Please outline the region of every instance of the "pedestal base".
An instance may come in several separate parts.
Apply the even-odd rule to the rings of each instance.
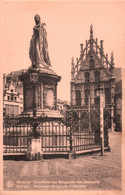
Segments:
[[[31,151],[27,151],[27,160],[32,160],[30,161],[35,160],[42,160],[43,158],[43,152],[42,151],[40,152],[35,153]]]
[[[31,138],[28,145],[27,158],[27,160],[39,160],[43,159],[43,151],[41,151],[41,138]]]
[[[73,152],[70,152],[68,155],[68,159],[76,159],[77,158],[77,154]]]

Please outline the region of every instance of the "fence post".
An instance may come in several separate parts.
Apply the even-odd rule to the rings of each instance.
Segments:
[[[104,108],[103,110],[104,106],[104,95],[102,94],[100,94],[100,132],[101,146],[101,156],[105,155],[104,154],[104,116],[103,112]]]
[[[70,152],[72,152],[73,148],[72,143],[73,143],[72,130],[70,130]]]
[[[73,139],[72,128],[70,126],[70,135],[69,139],[70,143],[70,152],[68,154],[68,159],[76,159],[77,156],[75,152],[73,152]]]
[[[89,120],[89,130],[91,133],[91,99],[90,94],[89,92],[89,97],[88,108]]]

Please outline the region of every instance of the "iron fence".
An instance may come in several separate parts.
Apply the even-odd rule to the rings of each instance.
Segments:
[[[58,121],[47,121],[42,124],[40,124],[39,129],[39,130],[41,133],[41,140],[42,146],[41,146],[42,151],[46,153],[47,152],[69,152],[70,150],[69,133],[69,128],[65,126],[62,122]]]
[[[37,129],[38,135],[41,139],[41,150],[45,153],[57,153],[74,151],[75,152],[82,151],[86,151],[96,149],[101,149],[100,134],[100,122],[99,111],[98,109],[86,110],[74,110],[70,109],[67,113],[67,119],[65,122],[60,120],[52,120],[45,118],[46,119],[40,118],[35,118],[34,120],[28,116],[28,118],[24,118],[24,121],[21,117],[9,118],[4,120],[3,139],[3,152],[7,154],[7,153],[12,154],[26,154],[31,136],[32,138],[33,127],[34,121],[38,123]],[[110,120],[111,116],[110,111],[104,110],[104,146],[108,148],[108,129],[111,125]]]
[[[28,133],[30,130],[30,126],[29,126],[25,124],[24,125],[20,125],[14,126],[9,125],[8,128],[5,124],[4,128],[3,135],[3,152],[6,153],[25,153],[27,151],[28,143],[29,138]]]

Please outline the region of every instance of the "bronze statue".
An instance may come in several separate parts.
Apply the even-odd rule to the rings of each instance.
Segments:
[[[30,49],[29,54],[32,64],[33,67],[38,67],[47,66],[45,67],[51,66],[51,65],[48,52],[48,51],[47,34],[45,28],[44,29],[45,23],[41,23],[40,18],[40,17],[38,14],[34,16],[35,22],[36,24],[33,29],[33,33],[30,44]]]

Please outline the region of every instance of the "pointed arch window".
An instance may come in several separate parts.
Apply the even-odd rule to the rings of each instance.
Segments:
[[[81,106],[81,92],[82,91],[78,90],[76,92],[76,106]]]
[[[93,74],[95,74],[95,82],[99,82],[100,80],[100,73],[101,72],[97,71]]]
[[[85,83],[91,82],[90,81],[90,76],[89,72],[85,72]]]
[[[87,89],[85,91],[85,104],[88,105],[89,101],[90,91],[91,90]]]
[[[111,104],[111,89],[109,88],[105,88],[105,104]]]
[[[89,63],[90,61],[90,68],[94,68],[95,64],[95,63],[94,59],[90,59]]]
[[[95,100],[95,105],[99,106],[100,104],[100,99],[99,94],[97,97],[97,89],[95,89],[95,95],[94,102]]]

